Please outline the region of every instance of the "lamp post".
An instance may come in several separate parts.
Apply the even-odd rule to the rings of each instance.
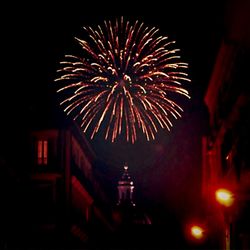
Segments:
[[[226,226],[225,231],[225,248],[226,250],[230,250],[231,244],[230,240],[231,238],[231,214],[228,209],[233,205],[234,201],[234,195],[231,191],[227,189],[222,188],[217,190],[216,189],[215,195],[216,201],[223,206],[223,210],[225,218],[225,222]]]

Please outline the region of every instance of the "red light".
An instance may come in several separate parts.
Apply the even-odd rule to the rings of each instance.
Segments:
[[[191,229],[191,235],[196,239],[202,239],[204,235],[204,229],[198,226],[192,226]]]
[[[215,193],[216,200],[221,204],[227,207],[231,206],[233,204],[234,200],[234,198],[232,192],[226,189],[218,189]]]

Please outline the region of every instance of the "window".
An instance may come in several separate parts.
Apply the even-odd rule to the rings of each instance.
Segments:
[[[48,141],[46,140],[38,140],[37,151],[37,163],[40,165],[47,165],[48,163]]]

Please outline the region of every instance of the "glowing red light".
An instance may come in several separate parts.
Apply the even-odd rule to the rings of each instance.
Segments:
[[[197,226],[192,226],[191,229],[191,234],[194,238],[198,239],[202,239],[204,235],[204,231],[201,227]]]
[[[231,206],[233,204],[234,200],[233,193],[230,191],[226,189],[218,189],[215,193],[216,199],[219,203],[227,207]]]

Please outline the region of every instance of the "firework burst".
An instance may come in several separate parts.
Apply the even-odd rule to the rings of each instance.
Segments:
[[[91,27],[83,27],[87,34],[87,40],[76,38],[82,49],[82,56],[66,55],[58,71],[60,75],[55,81],[60,83],[57,92],[63,92],[64,99],[60,104],[64,107],[64,111],[78,121],[84,132],[91,130],[91,140],[102,126],[105,131],[105,139],[110,139],[113,143],[117,137],[124,133],[127,141],[134,143],[137,139],[140,129],[145,135],[147,140],[154,139],[159,128],[170,130],[172,118],[181,117],[182,108],[174,101],[174,94],[179,94],[190,98],[187,90],[183,88],[182,84],[189,81],[188,76],[185,72],[188,67],[187,63],[180,62],[179,49],[172,48],[175,41],[169,41],[167,37],[158,35],[159,30],[155,27],[150,28],[137,21],[133,24],[120,18],[113,22],[105,20],[103,26],[97,26],[95,30]]]

